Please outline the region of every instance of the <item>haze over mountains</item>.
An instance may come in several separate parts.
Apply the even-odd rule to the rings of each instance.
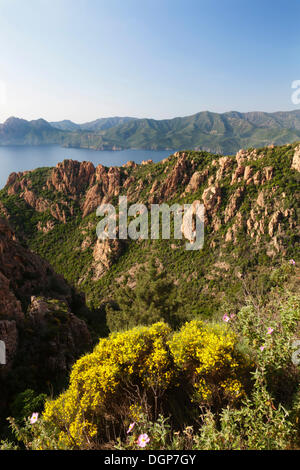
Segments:
[[[77,124],[69,120],[65,120],[57,122],[50,122],[51,125],[56,128],[67,131],[83,130],[84,131],[99,131],[106,130],[112,127],[129,122],[130,121],[136,120],[136,118],[126,117],[113,117],[109,118],[102,118],[86,123],[81,124]]]
[[[224,154],[232,154],[241,148],[258,147],[271,144],[280,145],[300,140],[300,109],[295,111],[270,113],[260,112],[254,112],[242,113],[234,111],[221,114],[204,111],[190,116],[159,120],[144,118],[121,117],[101,118],[94,121],[82,124],[77,124],[69,120],[65,120],[57,122],[48,122],[43,119],[29,121],[13,117],[6,120],[4,124],[0,124],[0,145],[39,145],[58,144],[66,147],[85,148],[100,150],[146,149],[152,150],[173,149],[187,149],[204,150]]]

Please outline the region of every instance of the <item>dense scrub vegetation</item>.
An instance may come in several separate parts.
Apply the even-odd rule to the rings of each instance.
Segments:
[[[300,299],[298,291],[297,267],[289,262],[272,274],[282,287],[273,288],[270,297],[263,304],[251,294],[245,296],[244,305],[236,315],[228,310],[218,322],[191,320],[175,331],[166,323],[162,322],[118,332],[100,340],[94,351],[78,360],[72,369],[69,386],[58,398],[47,399],[44,410],[41,412],[45,396],[37,397],[30,390],[17,398],[14,405],[15,417],[9,419],[11,428],[19,443],[2,441],[2,449],[13,448],[19,445],[31,449],[90,449],[99,448],[137,449],[144,446],[150,449],[275,449],[298,448],[300,436],[299,420],[300,408],[299,368],[295,359],[299,356],[294,344],[300,333]],[[286,290],[288,280],[290,291]]]

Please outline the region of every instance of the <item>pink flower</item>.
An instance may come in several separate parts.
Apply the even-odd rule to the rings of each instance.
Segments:
[[[127,434],[129,434],[133,429],[136,423],[134,422],[130,424],[128,430],[127,429]]]
[[[146,446],[150,441],[150,439],[147,434],[141,434],[138,438],[137,442],[138,446],[142,448],[146,447]]]
[[[230,315],[230,319],[234,319],[236,315],[233,313]]]
[[[230,319],[228,315],[226,314],[224,314],[223,319],[224,322],[228,322]]]
[[[292,265],[295,265],[296,264],[294,259],[292,259],[288,262]]]
[[[33,413],[30,419],[30,423],[33,424],[37,422],[39,414],[37,413]]]
[[[274,329],[270,327],[269,326],[267,333],[267,334],[271,335],[273,333]]]
[[[260,349],[262,352],[265,348],[265,346],[260,346],[259,350]]]

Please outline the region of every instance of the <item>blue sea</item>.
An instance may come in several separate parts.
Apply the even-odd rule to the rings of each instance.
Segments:
[[[152,159],[155,162],[160,161],[175,152],[170,150],[166,151],[136,150],[110,151],[99,151],[84,149],[63,148],[55,145],[50,146],[10,146],[0,147],[0,190],[4,187],[10,173],[34,169],[42,167],[54,166],[65,159],[71,159],[79,161],[91,161],[95,166],[101,163],[106,166],[120,166],[131,160],[140,163],[144,160]]]

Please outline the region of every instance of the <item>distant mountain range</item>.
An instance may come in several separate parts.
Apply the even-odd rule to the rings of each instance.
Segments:
[[[77,124],[69,120],[65,120],[57,122],[49,122],[52,126],[58,129],[66,131],[91,131],[95,132],[109,129],[110,128],[136,120],[136,118],[126,117],[112,117],[110,118],[101,118],[94,121],[82,124]]]
[[[271,144],[280,145],[300,140],[300,110],[286,112],[277,112],[273,113],[257,112],[242,113],[234,111],[221,114],[205,111],[189,116],[162,120],[121,117],[102,118],[88,123],[78,124],[68,120],[56,122],[48,122],[43,119],[29,121],[13,117],[6,120],[4,124],[0,124],[0,145],[40,145],[57,144],[65,147],[86,148],[102,150],[143,149],[155,150],[170,149],[181,149],[204,150],[224,154],[232,154],[241,148],[259,147]]]

